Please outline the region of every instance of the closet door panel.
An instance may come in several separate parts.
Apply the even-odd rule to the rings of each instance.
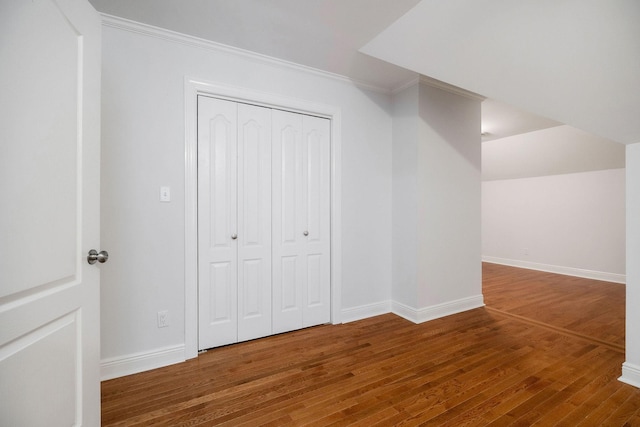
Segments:
[[[322,272],[322,255],[314,254],[307,256],[307,275],[306,302],[306,306],[312,308],[317,306],[323,304],[323,298],[322,285],[323,281]]]
[[[272,168],[273,240],[273,332],[278,333],[301,328],[303,323],[303,293],[301,285],[305,280],[306,261],[302,255],[304,226],[302,210],[304,209],[303,194],[302,115],[275,110],[272,114]]]
[[[243,104],[238,104],[238,259],[240,266],[238,273],[238,340],[242,341],[271,335],[271,310],[272,306],[271,295],[271,225],[272,221],[271,210],[271,109]]]
[[[267,326],[270,326],[270,316],[265,319],[265,314],[264,299],[265,301],[263,273],[265,269],[264,262],[256,259],[243,260],[239,274],[242,278],[243,284],[240,294],[240,310],[238,341],[256,338],[258,336],[267,336],[270,332],[270,328],[263,334],[256,335],[250,331],[245,331],[241,334],[241,325],[246,326],[253,319],[259,318],[267,322]],[[266,310],[270,313],[270,303]]]
[[[307,243],[321,240],[323,207],[322,198],[322,147],[322,135],[315,129],[311,129],[305,136],[306,153],[305,176],[306,179],[305,192],[307,219],[306,223],[308,232]]]
[[[296,284],[299,269],[297,266],[298,256],[285,256],[281,258],[280,273],[280,293],[279,291],[280,299],[279,304],[280,312],[284,313],[293,311],[298,312],[300,311],[299,304],[298,292]]]
[[[237,341],[237,245],[232,236],[237,233],[237,216],[236,201],[237,185],[236,179],[237,173],[236,154],[237,140],[237,107],[235,103],[200,96],[198,100],[198,217],[199,239],[198,243],[199,261],[199,348],[204,349]]]
[[[213,262],[208,264],[209,270],[209,281],[205,293],[208,294],[208,310],[205,311],[208,313],[207,323],[211,325],[234,323],[235,311],[231,302],[233,298],[233,289],[230,285],[235,274],[235,266],[228,262]]]
[[[223,345],[330,322],[330,121],[325,119],[201,96],[198,102],[198,182],[199,262],[199,340],[201,349]]]
[[[305,258],[306,278],[304,285],[303,327],[330,322],[330,120],[311,116],[303,116],[303,168],[304,180],[303,185],[304,203],[303,214],[306,233],[303,252]]]
[[[300,168],[299,151],[300,127],[296,120],[288,120],[292,123],[285,122],[280,126],[284,126],[276,136],[280,144],[279,151],[280,168],[274,168],[274,173],[280,173],[280,176],[275,176],[274,181],[280,181],[279,207],[280,211],[281,243],[284,246],[295,247],[300,227],[299,220],[299,204],[302,188],[300,184]],[[283,119],[296,119],[296,116],[283,115]]]

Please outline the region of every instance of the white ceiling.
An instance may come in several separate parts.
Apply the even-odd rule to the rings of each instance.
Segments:
[[[482,142],[486,142],[494,140],[531,132],[538,130],[545,129],[562,125],[562,123],[526,112],[515,108],[507,104],[491,99],[485,99],[482,103],[481,107],[482,123]]]
[[[390,64],[359,52],[358,49],[417,4],[418,0],[89,0],[100,12],[163,28],[334,73],[376,86],[389,91],[417,77],[416,73]]]
[[[506,102],[521,109],[554,119],[597,135],[622,143],[640,143],[640,24],[640,0],[567,0],[559,1],[521,0],[424,0],[363,47],[363,52],[422,74],[488,97]]]
[[[485,142],[482,145],[482,180],[500,180],[575,173],[612,169],[620,169],[625,167],[625,146],[566,125],[561,125]]]
[[[464,13],[465,4],[476,0],[431,0],[427,1],[413,0],[135,0],[89,0],[100,12],[167,29],[348,77],[358,82],[369,84],[389,92],[417,78],[417,70],[426,75],[486,96],[493,96],[491,90],[483,92],[487,85],[474,85],[475,79],[459,79],[456,75],[472,75],[478,72],[489,72],[491,80],[498,84],[504,80],[502,75],[496,75],[497,68],[488,70],[479,69],[472,61],[490,48],[478,43],[472,31],[478,31],[502,14],[497,8],[486,8],[489,14],[483,22],[483,10]],[[488,98],[482,106],[483,130],[489,133],[482,141],[492,140],[559,125],[559,123]],[[366,45],[372,54],[415,70],[411,71],[362,53],[358,50]],[[477,22],[466,30],[460,26],[460,22]],[[466,57],[460,53],[470,49],[478,52]],[[373,39],[384,49],[367,45]],[[394,38],[399,29],[403,38],[399,41]],[[552,105],[557,101],[551,97],[544,101]],[[447,58],[449,50],[458,63]],[[443,47],[436,52],[431,48],[436,45]],[[440,72],[444,63],[449,72]],[[502,1],[494,0],[491,4],[499,5]]]

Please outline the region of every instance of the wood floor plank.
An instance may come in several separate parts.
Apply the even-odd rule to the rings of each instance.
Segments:
[[[569,387],[574,387],[578,384],[586,385],[590,381],[590,377],[580,376],[580,371],[576,371],[575,366],[583,366],[584,363],[589,363],[600,355],[601,352],[595,352],[599,348],[594,348],[591,353],[583,353],[579,354],[579,359],[568,365],[562,361],[548,367],[550,371],[555,371],[554,375],[556,387],[560,389],[552,399],[559,403],[563,401],[572,393],[568,393]],[[479,419],[481,416],[487,422],[492,422],[504,412],[506,407],[497,410],[493,409],[502,402],[513,407],[513,402],[506,398],[506,394],[509,390],[499,390],[499,393],[477,407],[473,408],[461,417],[454,419],[452,425],[456,425],[463,424],[463,419]],[[533,416],[529,423],[532,424],[534,420]],[[541,371],[541,375],[545,375],[545,371]],[[556,404],[552,402],[548,407]]]
[[[625,286],[620,284],[523,269],[487,263],[483,263],[483,276],[488,279],[483,281],[483,290],[486,305],[493,308],[543,322],[554,326],[571,330],[618,345],[624,346],[624,329],[615,326],[624,324],[625,312]],[[580,304],[580,315],[576,317],[576,301]]]
[[[633,416],[636,411],[640,410],[640,390],[636,389],[631,391],[629,396],[626,401],[621,404],[616,408],[612,408],[613,410],[606,419],[602,423],[603,426],[613,426],[632,425],[630,424],[626,424],[629,419]]]
[[[615,391],[607,397],[606,397],[604,402],[596,403],[593,409],[589,414],[578,426],[581,427],[586,427],[594,425],[603,425],[606,419],[608,419],[611,414],[611,408],[618,408],[633,394],[633,390],[626,388],[621,388]]]
[[[285,425],[334,426],[401,426],[424,425],[455,426],[516,425],[583,425],[640,426],[640,390],[617,381],[624,358],[624,285],[582,279],[488,264],[483,264],[483,293],[488,306],[416,325],[391,313],[342,325],[326,325],[210,350],[185,363],[103,382],[102,387],[102,420],[104,426],[280,426]]]

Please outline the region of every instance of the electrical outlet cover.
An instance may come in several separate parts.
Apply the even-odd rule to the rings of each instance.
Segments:
[[[165,311],[159,311],[157,314],[157,318],[158,328],[169,327],[168,311],[164,310]]]

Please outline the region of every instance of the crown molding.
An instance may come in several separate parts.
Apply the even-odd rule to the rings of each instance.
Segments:
[[[394,95],[417,84],[423,84],[433,87],[471,99],[482,101],[487,98],[470,91],[452,85],[427,76],[420,75],[407,81],[392,89],[385,88],[371,83],[323,70],[239,48],[166,29],[111,15],[102,13],[102,26],[109,27],[166,41],[207,50],[231,54],[243,57],[249,60],[282,68],[301,72],[356,86],[362,89],[388,95]]]
[[[390,90],[368,82],[348,77],[338,74],[303,65],[243,49],[166,29],[107,14],[101,13],[103,26],[117,29],[166,41],[217,52],[227,53],[243,57],[253,61],[286,69],[298,71],[356,86],[363,89],[388,95],[392,94]]]
[[[391,94],[395,95],[406,89],[419,84],[423,84],[428,86],[433,87],[452,93],[471,99],[480,101],[481,102],[487,98],[475,93],[455,86],[430,77],[422,75],[416,77],[405,82],[392,90]]]
[[[391,91],[391,95],[396,95],[401,92],[405,90],[418,84],[420,80],[420,75],[417,75],[417,76],[410,79],[403,83],[402,83]]]
[[[419,79],[419,83],[423,84],[443,90],[452,93],[471,99],[480,101],[480,102],[486,99],[486,97],[467,90],[444,82],[424,75],[420,75]]]

